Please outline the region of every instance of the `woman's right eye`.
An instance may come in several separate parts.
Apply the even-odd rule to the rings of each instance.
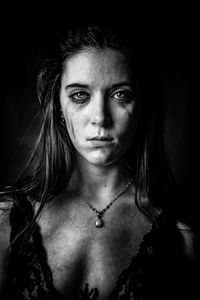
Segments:
[[[74,102],[80,104],[85,103],[89,98],[89,94],[83,91],[77,91],[79,92],[75,92],[70,95],[70,99]]]

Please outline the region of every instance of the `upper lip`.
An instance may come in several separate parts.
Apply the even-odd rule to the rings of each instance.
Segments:
[[[110,136],[96,136],[89,138],[86,140],[90,140],[105,141],[111,141],[114,139]]]

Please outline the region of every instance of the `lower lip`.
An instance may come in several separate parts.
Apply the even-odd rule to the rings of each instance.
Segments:
[[[101,147],[106,146],[110,146],[115,142],[112,140],[89,140],[89,143],[94,146],[100,146]]]

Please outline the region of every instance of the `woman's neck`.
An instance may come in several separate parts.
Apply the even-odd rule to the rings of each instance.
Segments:
[[[79,191],[79,192],[95,202],[100,202],[105,204],[110,199],[116,196],[116,194],[120,192],[125,186],[132,177],[130,172],[123,161],[119,161],[115,163],[109,165],[103,166],[99,166],[88,163],[84,161],[80,161],[82,162],[77,163],[72,176],[71,183],[72,188]]]

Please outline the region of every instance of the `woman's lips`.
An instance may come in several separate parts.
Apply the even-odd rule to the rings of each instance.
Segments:
[[[89,141],[90,144],[96,146],[109,146],[113,144],[114,140],[112,137],[106,136],[94,136],[96,137],[88,138],[87,141]]]

